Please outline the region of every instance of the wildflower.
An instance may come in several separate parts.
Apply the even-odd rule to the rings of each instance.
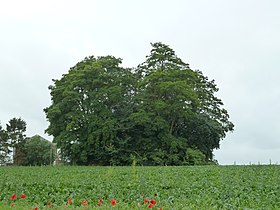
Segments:
[[[21,199],[25,199],[26,197],[25,193],[24,195],[23,193],[20,197]]]
[[[113,207],[114,206],[116,205],[116,200],[114,199],[112,199],[110,203]]]
[[[68,204],[71,204],[73,201],[73,199],[71,198],[68,199]]]
[[[101,203],[99,202],[98,201],[97,206],[101,206]]]
[[[84,205],[88,204],[87,200],[83,200],[85,201],[82,201],[83,206]]]
[[[151,201],[150,199],[150,203],[154,205],[156,204],[156,202],[153,198]]]
[[[14,194],[10,197],[10,201],[11,199],[12,201],[16,199],[16,194]]]
[[[48,201],[47,206],[52,206],[53,205],[50,201],[49,203]]]
[[[144,196],[144,194],[141,194],[141,196]]]
[[[153,204],[151,202],[148,206],[148,208],[152,208],[153,206]]]
[[[103,199],[101,197],[99,200],[99,203],[102,203],[103,201]]]
[[[11,203],[10,206],[14,206],[15,204],[16,203]]]
[[[35,208],[34,209],[34,210],[38,210],[38,207],[37,207]]]
[[[150,201],[146,198],[144,198],[144,203],[148,203]]]

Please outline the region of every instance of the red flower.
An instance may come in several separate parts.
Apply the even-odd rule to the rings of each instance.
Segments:
[[[144,203],[148,203],[150,201],[146,198],[144,198]]]
[[[83,200],[85,201],[82,201],[83,206],[84,205],[88,204],[87,200]]]
[[[21,199],[25,199],[26,197],[25,193],[24,195],[23,193],[20,197]]]
[[[48,201],[47,206],[52,206],[53,205],[50,201],[49,203]]]
[[[115,206],[117,202],[116,201],[115,199],[112,199],[110,203],[112,206]]]
[[[10,201],[11,199],[12,201],[16,199],[16,194],[14,194],[10,197]]]
[[[101,203],[99,202],[98,201],[97,206],[101,206]]]
[[[73,201],[73,199],[71,198],[68,199],[68,204],[71,204]]]
[[[34,209],[34,210],[38,210],[38,207],[37,207],[35,208]]]
[[[141,194],[141,196],[144,196],[144,194]]]
[[[103,201],[103,199],[101,197],[99,200],[99,203],[102,203]]]
[[[152,208],[153,206],[153,204],[151,202],[148,206],[148,208]]]
[[[156,202],[153,198],[151,201],[150,199],[150,203],[154,205],[156,204]]]

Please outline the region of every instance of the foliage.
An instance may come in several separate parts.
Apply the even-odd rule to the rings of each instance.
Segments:
[[[206,164],[205,159],[206,161],[205,156],[200,150],[196,149],[188,148],[186,152],[186,162],[190,165],[204,165]]]
[[[26,130],[26,122],[20,118],[12,118],[8,123],[6,126],[6,132],[8,136],[8,145],[13,148],[13,161],[14,165],[20,165],[23,159],[23,147],[25,139],[25,135],[24,133]]]
[[[9,161],[9,155],[8,157],[9,151],[7,140],[8,142],[8,136],[6,132],[2,127],[0,124],[0,165],[4,164]]]
[[[50,123],[47,133],[54,136],[54,141],[61,150],[63,159],[74,164],[119,165],[127,165],[131,163],[132,157],[137,159],[138,164],[145,165],[178,165],[198,163],[206,163],[213,160],[213,149],[219,148],[220,140],[224,138],[229,131],[233,131],[233,125],[229,120],[229,115],[223,107],[223,102],[214,95],[218,90],[214,82],[210,80],[199,71],[194,71],[175,54],[174,50],[161,43],[154,43],[151,53],[144,62],[134,69],[120,68],[121,60],[111,56],[100,57],[96,58],[92,56],[85,59],[73,67],[59,80],[54,80],[54,85],[50,86],[52,104],[44,109],[47,118]],[[199,160],[188,162],[190,157],[186,150],[194,148],[198,150],[203,154],[191,156]],[[202,162],[201,157],[205,158]]]
[[[6,131],[0,124],[0,165],[6,165],[7,163],[15,165],[47,165],[53,162],[56,152],[53,144],[50,142],[37,135],[27,139],[24,133],[26,130],[26,122],[20,118],[12,118],[6,126]]]
[[[110,56],[96,58],[90,57],[79,63],[75,67],[71,68],[68,74],[64,75],[61,80],[55,80],[55,85],[50,87],[53,104],[49,107],[45,109],[50,125],[46,132],[54,136],[54,140],[61,149],[62,155],[65,159],[77,164],[104,164],[108,165],[116,154],[116,149],[117,145],[120,153],[122,145],[125,144],[126,137],[122,135],[123,126],[122,121],[124,121],[133,106],[132,105],[131,97],[133,89],[133,78],[130,70],[119,67],[121,60]]]
[[[280,167],[276,165],[265,166],[259,165],[255,166],[203,166],[181,167],[142,167],[138,166],[130,167],[15,167],[0,167],[0,209],[9,209],[10,204],[14,203],[13,209],[33,209],[37,207],[40,209],[47,209],[51,208],[58,209],[78,209],[111,209],[111,203],[114,199],[117,202],[113,209],[147,209],[148,203],[144,202],[147,197],[148,201],[155,200],[156,202],[153,209],[235,209],[278,209],[280,205],[280,190],[279,185],[280,179],[279,175],[280,171]],[[16,194],[17,198],[11,202],[11,196]],[[26,199],[21,199],[19,195],[26,195]],[[101,207],[97,205],[102,198]],[[68,202],[70,198],[73,200],[70,204]],[[54,206],[48,206],[49,202]]]
[[[52,143],[44,139],[38,135],[36,135],[30,138],[27,138],[23,148],[24,158],[24,159],[20,165],[33,166],[48,165],[53,163],[55,154],[56,152],[54,147]]]

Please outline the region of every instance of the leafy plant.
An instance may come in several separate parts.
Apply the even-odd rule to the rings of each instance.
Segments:
[[[0,209],[34,209],[37,207],[40,209],[64,209],[67,205],[67,209],[83,209],[86,207],[89,209],[112,209],[147,209],[152,202],[152,209],[267,209],[278,209],[280,206],[280,190],[279,186],[280,178],[278,175],[280,171],[280,167],[276,165],[262,166],[204,166],[150,167],[136,166],[130,167],[83,167],[79,166],[65,167],[0,167]]]

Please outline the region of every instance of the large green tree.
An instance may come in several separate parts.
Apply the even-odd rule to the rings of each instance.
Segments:
[[[211,161],[213,158],[213,149],[219,148],[219,143],[221,139],[225,137],[226,132],[233,130],[233,125],[229,120],[229,116],[226,110],[222,108],[223,102],[214,95],[218,90],[214,82],[209,80],[201,72],[190,69],[188,64],[184,63],[181,59],[177,57],[174,51],[166,45],[159,43],[155,43],[151,52],[144,63],[138,66],[137,71],[139,77],[138,90],[136,97],[138,102],[137,111],[131,115],[132,123],[135,129],[139,131],[136,135],[132,134],[139,144],[146,142],[144,151],[140,146],[137,152],[151,164],[169,164],[173,165],[188,164],[188,148],[199,149],[205,156],[205,160]]]
[[[177,165],[198,163],[213,161],[213,149],[219,148],[220,140],[224,138],[227,132],[233,130],[233,125],[229,120],[229,115],[223,107],[223,102],[214,95],[218,90],[214,82],[210,80],[200,72],[190,69],[189,65],[182,61],[169,46],[161,43],[154,43],[152,47],[151,53],[144,62],[134,69],[120,68],[121,60],[111,56],[99,57],[87,57],[72,68],[59,80],[54,80],[54,85],[50,86],[52,100],[52,104],[44,110],[50,123],[47,132],[54,137],[54,141],[61,150],[64,159],[76,164],[114,164],[123,165],[130,164],[132,159],[138,161],[142,164],[157,165]]]
[[[126,69],[119,66],[121,64],[121,60],[111,56],[101,57],[96,58],[92,56],[85,59],[69,70],[68,74],[63,75],[62,79],[58,80],[54,80],[54,85],[49,87],[51,91],[52,100],[53,102],[51,106],[45,109],[46,114],[50,124],[47,130],[48,133],[54,136],[54,141],[61,150],[62,157],[67,161],[78,164],[109,164],[113,163],[121,149],[126,142],[126,137],[123,131],[122,123],[132,110],[133,106],[132,101],[134,77],[130,69]]]

